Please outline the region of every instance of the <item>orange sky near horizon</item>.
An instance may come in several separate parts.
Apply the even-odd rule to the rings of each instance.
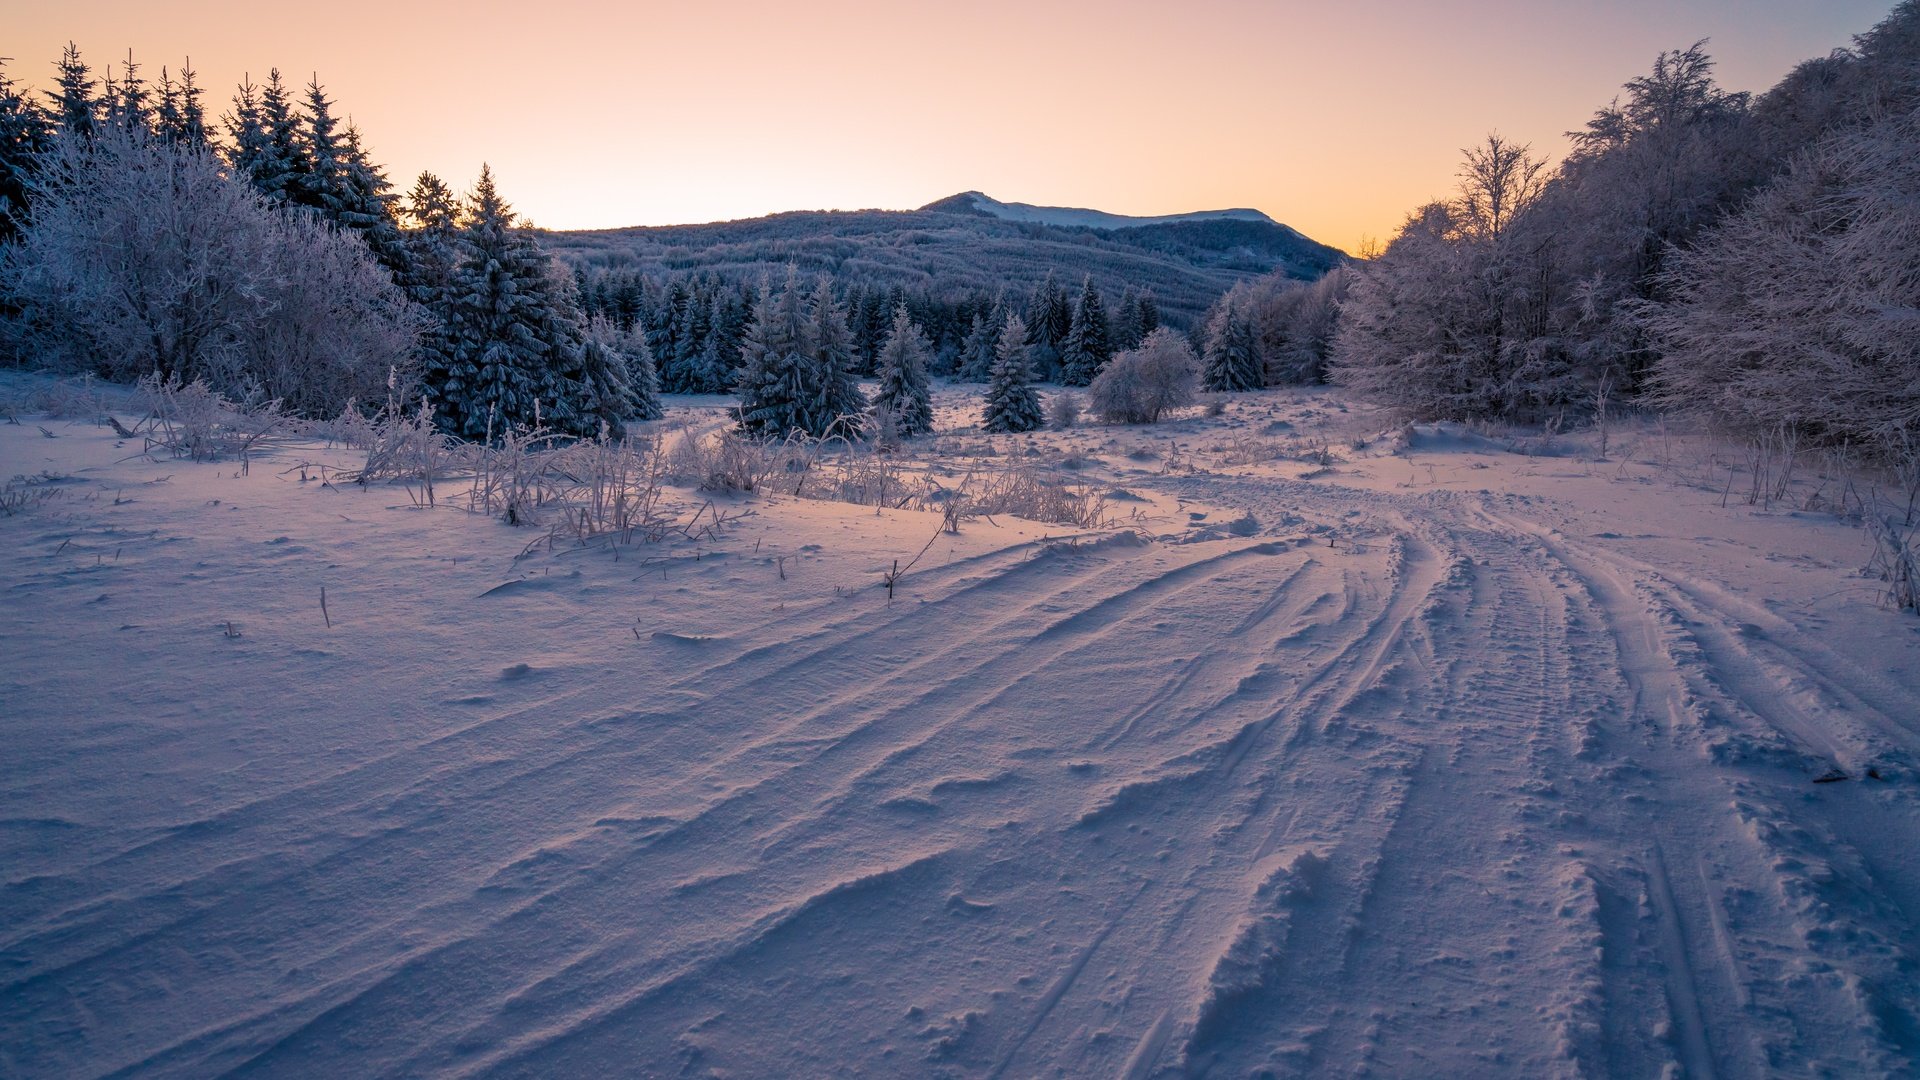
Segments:
[[[402,189],[424,168],[464,188],[489,161],[508,199],[538,226],[563,229],[723,220],[794,209],[910,208],[970,188],[1000,199],[1147,214],[1247,206],[1348,251],[1391,236],[1411,208],[1450,189],[1460,149],[1494,128],[1557,157],[1574,129],[1662,50],[1709,38],[1725,86],[1763,90],[1796,63],[1845,45],[1891,10],[1892,0],[1624,0],[1606,5],[1545,0],[1469,0],[1447,5],[1396,0],[1321,4],[1204,0],[1183,3],[1026,1],[965,4],[737,2],[733,5],[549,3],[381,4],[343,0],[323,8],[204,3],[85,2],[9,12],[5,48],[13,78],[44,90],[63,44],[72,39],[97,72],[133,52],[150,78],[189,55],[220,110],[243,74],[278,66],[292,83],[318,76]]]

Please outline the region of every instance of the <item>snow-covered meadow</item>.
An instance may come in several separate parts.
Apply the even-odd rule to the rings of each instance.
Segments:
[[[1650,420],[1570,435],[1400,426],[1331,392],[1256,391],[1161,424],[991,436],[977,431],[977,389],[939,393],[935,434],[900,451],[908,472],[950,487],[1022,465],[1071,480],[1103,519],[1090,527],[912,509],[678,487],[662,493],[684,524],[642,543],[573,542],[548,518],[518,529],[403,485],[330,482],[365,455],[317,441],[281,441],[246,462],[176,460],[83,417],[0,424],[0,475],[29,477],[0,530],[0,1071],[8,1075],[1153,1075],[1720,1076],[1901,1074],[1920,1051],[1920,768],[1920,624],[1879,604],[1867,534],[1819,509],[1842,485],[1804,465],[1786,498],[1749,503],[1742,453]],[[720,400],[681,402],[653,430],[721,425]]]

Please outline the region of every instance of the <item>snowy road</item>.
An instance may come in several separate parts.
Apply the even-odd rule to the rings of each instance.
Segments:
[[[524,536],[462,516],[413,511],[394,493],[317,491],[260,469],[121,462],[84,481],[107,495],[171,473],[124,504],[100,498],[1,522],[6,763],[0,781],[0,1071],[8,1075],[1068,1075],[1652,1076],[1898,1075],[1920,1051],[1919,670],[1845,642],[1912,632],[1870,605],[1836,608],[1868,628],[1805,625],[1705,569],[1567,528],[1566,507],[1537,495],[1489,490],[1396,490],[1269,477],[1165,476],[1155,491],[1255,515],[1256,535],[1181,544],[1124,534],[1068,545],[980,525],[965,530],[887,606],[872,571],[924,539],[925,516],[770,502],[695,564],[566,552],[511,569]],[[309,587],[330,583],[332,629],[322,626]],[[15,438],[8,454],[55,452]]]

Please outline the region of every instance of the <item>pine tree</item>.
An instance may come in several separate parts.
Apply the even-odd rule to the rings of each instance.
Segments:
[[[625,438],[625,418],[639,416],[637,396],[632,386],[632,377],[623,334],[603,317],[595,317],[588,322],[581,351],[582,383],[582,411],[600,421],[607,436],[615,440]],[[657,412],[657,397],[653,403]]]
[[[1099,294],[1088,276],[1084,281],[1081,295],[1073,310],[1068,333],[1061,345],[1062,380],[1066,385],[1087,386],[1111,358],[1112,350],[1109,339],[1107,317]]]
[[[268,140],[261,112],[257,88],[248,78],[237,87],[230,112],[222,119],[230,137],[226,157],[233,174],[249,181],[264,169]]]
[[[1151,290],[1147,290],[1142,293],[1139,299],[1137,320],[1135,330],[1138,336],[1138,341],[1143,343],[1146,337],[1161,325],[1157,303]]]
[[[333,104],[318,81],[315,73],[306,88],[306,106],[305,129],[301,144],[305,159],[305,168],[289,184],[287,194],[292,203],[317,210],[339,225],[346,204],[344,147],[336,129],[339,121],[332,114]]]
[[[976,314],[972,320],[970,329],[962,348],[959,378],[967,382],[984,382],[989,376],[996,356],[998,331],[986,315]]]
[[[1122,299],[1113,319],[1113,345],[1116,351],[1130,350],[1138,346],[1143,336],[1140,329],[1139,295],[1129,283],[1124,289]]]
[[[1250,320],[1233,303],[1223,300],[1216,310],[1208,328],[1202,378],[1206,389],[1217,392],[1236,392],[1257,389],[1264,385],[1264,372],[1254,330]]]
[[[455,434],[466,438],[499,437],[512,427],[545,426],[571,434],[593,434],[598,418],[581,412],[579,319],[565,307],[568,299],[560,290],[565,283],[496,190],[490,169],[485,168],[468,203],[468,224],[461,236],[462,256],[452,275],[445,303],[450,340],[447,367],[438,385],[430,385],[441,422]]]
[[[58,89],[47,93],[52,102],[52,112],[59,128],[89,140],[98,132],[101,119],[101,104],[96,94],[96,85],[76,46],[69,42],[56,66]]]
[[[0,59],[0,245],[12,242],[24,225],[37,158],[50,147],[53,129],[50,119],[5,73],[4,61]]]
[[[181,80],[178,85],[179,117],[176,141],[195,150],[204,152],[212,149],[203,100],[204,92],[196,81],[197,76],[189,59],[182,69]]]
[[[153,115],[149,104],[147,88],[139,73],[139,67],[129,49],[128,58],[120,78],[116,82],[109,68],[103,102],[108,124],[130,134],[143,136],[153,132]]]
[[[1057,350],[1060,339],[1053,334],[1053,323],[1051,314],[1058,288],[1051,270],[1029,298],[1025,319],[1027,345],[1036,349]]]
[[[256,147],[239,146],[239,150],[247,159],[247,176],[252,185],[272,202],[296,202],[311,166],[305,151],[299,121],[289,93],[277,69],[271,69],[268,83],[261,92],[257,112],[258,134]]]
[[[157,137],[170,144],[177,144],[183,141],[182,134],[184,126],[180,88],[172,79],[168,68],[164,65],[158,85],[157,100],[154,113],[154,130]]]
[[[857,431],[867,410],[867,401],[859,386],[857,371],[859,361],[854,348],[854,340],[846,320],[846,313],[834,296],[831,278],[822,277],[815,290],[812,306],[808,342],[815,361],[825,374],[826,409],[842,433]]]
[[[930,347],[924,334],[911,318],[906,305],[897,307],[891,332],[881,351],[879,365],[879,384],[873,400],[874,415],[890,417],[894,432],[902,438],[931,433],[933,424],[930,387],[926,370]]]
[[[660,386],[656,366],[643,329],[635,324],[621,333],[618,339],[618,346],[625,360],[629,390],[632,396],[631,417],[645,421],[659,419],[664,413],[660,397]]]
[[[704,349],[712,331],[710,296],[696,288],[687,294],[675,333],[670,370],[673,376],[666,382],[670,393],[701,393],[704,387]]]
[[[381,167],[373,162],[364,147],[357,126],[348,125],[342,150],[339,202],[333,216],[338,226],[356,232],[398,283],[407,281],[409,250],[400,232],[393,206],[392,185]]]
[[[818,437],[825,434],[834,417],[826,413],[826,380],[816,361],[807,354],[808,320],[798,274],[792,270],[778,299],[773,297],[770,286],[764,286],[744,347],[740,391],[741,424],[748,433],[764,437],[783,437],[795,433]]]
[[[1009,314],[998,338],[995,363],[992,369],[985,399],[984,426],[988,432],[1015,433],[1035,430],[1042,426],[1043,418],[1040,400],[1032,385],[1028,361],[1027,328],[1017,314]]]

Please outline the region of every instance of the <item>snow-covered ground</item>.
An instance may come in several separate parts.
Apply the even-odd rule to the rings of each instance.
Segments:
[[[649,546],[571,545],[387,489],[322,485],[319,466],[352,464],[353,452],[293,443],[241,467],[152,457],[93,423],[39,419],[0,428],[0,475],[40,476],[56,495],[0,520],[0,1067],[7,1076],[286,1074],[315,1075],[1148,1076],[1162,1075],[1647,1076],[1889,1075],[1911,1071],[1920,1045],[1920,623],[1876,605],[1864,533],[1816,513],[1745,505],[1705,443],[1637,424],[1596,462],[1591,439],[1507,440],[1441,428],[1404,433],[1328,393],[1244,395],[1218,417],[1027,436],[981,436],[962,394],[944,391],[941,434],[910,450],[954,472],[1007,460],[1052,462],[1106,491],[1115,526],[1090,532],[997,516],[943,535],[939,515],[760,495],[717,500],[729,525]],[[888,600],[882,577],[933,541]]]

